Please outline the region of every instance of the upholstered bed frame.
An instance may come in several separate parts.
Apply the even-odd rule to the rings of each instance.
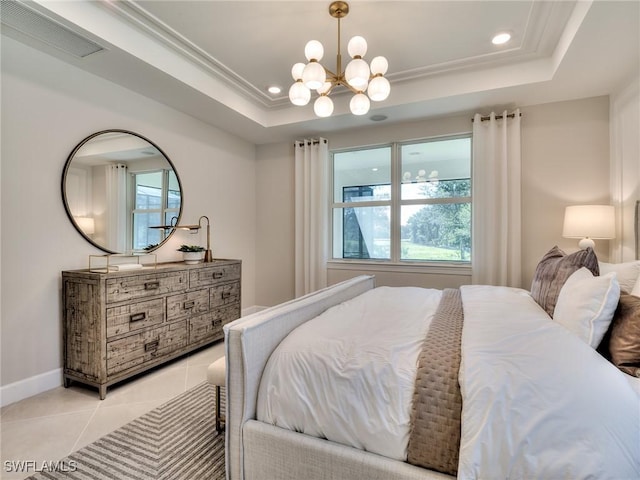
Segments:
[[[240,319],[225,326],[225,343],[227,367],[226,458],[227,480],[243,480],[272,478],[297,480],[302,479],[308,480],[345,478],[357,480],[448,479],[452,477],[339,444],[282,429],[256,420],[256,404],[262,373],[271,354],[289,332],[333,306],[375,287],[373,276],[360,276],[294,300]]]

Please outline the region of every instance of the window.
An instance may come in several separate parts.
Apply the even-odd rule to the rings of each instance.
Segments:
[[[333,152],[333,258],[383,260],[394,262],[471,262],[471,136],[465,136],[425,140],[373,147]]]
[[[163,241],[167,233],[161,229],[150,229],[151,226],[172,224],[172,217],[179,216],[181,198],[178,180],[173,170],[161,170],[152,172],[132,173],[133,178],[134,202],[132,213],[133,237],[132,249],[141,250],[150,245],[155,245]]]

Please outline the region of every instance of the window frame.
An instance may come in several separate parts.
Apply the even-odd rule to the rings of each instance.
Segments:
[[[360,146],[330,150],[330,165],[327,185],[329,202],[328,209],[329,215],[328,244],[330,252],[327,264],[334,269],[350,269],[365,266],[370,270],[389,271],[394,271],[407,273],[413,271],[418,272],[427,269],[432,273],[445,274],[471,274],[471,261],[424,260],[414,259],[401,259],[401,208],[405,205],[416,205],[470,203],[472,213],[474,208],[473,195],[473,141],[471,132],[422,138],[402,141]],[[367,207],[388,206],[390,210],[390,259],[381,259],[343,258],[334,256],[334,224],[333,217],[336,209],[353,208],[354,202],[339,202],[335,200],[334,187],[335,155],[341,153],[386,147],[390,147],[391,159],[390,171],[391,175],[391,194],[389,200],[379,200],[360,202],[356,203],[358,207]],[[470,139],[470,169],[471,195],[465,197],[427,198],[402,200],[402,167],[401,148],[406,145],[460,139]],[[472,225],[470,225],[471,235],[473,236]]]
[[[136,214],[145,214],[160,213],[160,224],[166,224],[166,218],[168,213],[175,213],[174,217],[178,218],[180,214],[180,207],[168,207],[170,187],[170,182],[169,175],[172,170],[175,176],[175,170],[162,168],[162,169],[145,170],[130,172],[131,205],[128,209],[129,213],[129,218],[128,222],[131,233],[127,237],[129,244],[128,248],[132,250],[135,243],[135,225],[134,220]],[[137,201],[136,184],[136,176],[152,173],[162,173],[161,200],[161,204],[159,208],[149,209],[144,209],[136,208]],[[158,245],[165,241],[170,233],[160,228],[159,232],[161,237]]]

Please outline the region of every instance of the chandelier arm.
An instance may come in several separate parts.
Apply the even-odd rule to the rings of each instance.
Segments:
[[[326,68],[325,67],[325,71],[327,75],[327,79],[330,81],[338,80],[339,79],[339,75],[338,75]]]
[[[341,48],[341,21],[340,17],[337,18],[338,28],[337,49],[336,68],[338,75],[342,75],[342,71]]]

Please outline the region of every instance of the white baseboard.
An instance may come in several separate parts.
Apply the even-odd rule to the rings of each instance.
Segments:
[[[60,368],[41,374],[0,387],[0,406],[3,407],[10,404],[57,387],[63,385],[62,373],[62,369]],[[269,307],[259,306],[256,305],[242,310],[242,316],[246,316],[260,311]]]
[[[62,369],[59,368],[45,373],[41,374],[0,387],[0,406],[3,407],[10,404],[57,387],[62,385]]]

